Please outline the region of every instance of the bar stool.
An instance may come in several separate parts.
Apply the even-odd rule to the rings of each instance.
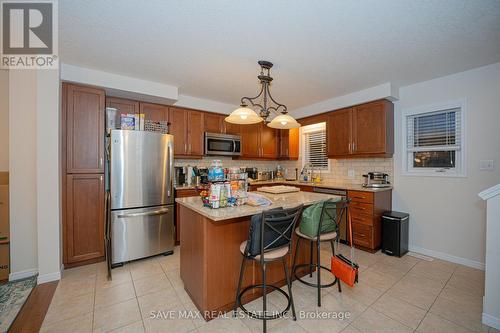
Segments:
[[[277,319],[292,309],[293,320],[296,320],[296,316],[291,287],[291,277],[288,272],[287,264],[285,259],[291,248],[291,241],[294,229],[303,209],[303,205],[286,210],[281,208],[264,211],[260,214],[252,217],[252,222],[250,227],[248,240],[240,244],[240,251],[243,256],[240,272],[234,308],[234,316],[239,306],[247,315],[253,318],[263,320],[263,331],[266,332],[267,328],[267,320]],[[286,278],[288,290],[288,294],[280,288],[266,283],[266,267],[267,263],[271,262],[281,260]],[[263,316],[248,310],[241,304],[241,297],[248,291],[255,288],[261,288],[263,293]],[[262,275],[262,284],[251,285],[241,290],[241,286],[244,275],[245,265],[247,260],[254,260],[260,263]],[[285,296],[288,301],[286,309],[277,314],[267,315],[267,287],[276,290]]]
[[[341,292],[340,280],[336,278],[333,282],[326,284],[321,284],[321,269],[324,269],[330,272],[329,268],[321,265],[320,258],[320,254],[321,242],[330,242],[333,256],[335,255],[335,250],[334,241],[337,240],[339,228],[339,221],[341,221],[344,214],[347,214],[349,199],[343,199],[337,202],[329,200],[323,202],[317,233],[315,237],[311,237],[302,233],[299,226],[295,230],[297,237],[295,252],[292,271],[293,276],[300,282],[309,286],[317,288],[318,302],[318,306],[321,307],[321,289],[330,287],[338,283],[338,291]],[[308,240],[310,243],[310,260],[309,264],[304,264],[296,265],[296,259],[301,239]],[[297,276],[296,270],[301,267],[309,267],[310,271],[309,276],[312,277],[312,272],[315,267],[317,270],[317,283],[311,283]],[[335,230],[330,232],[322,233],[321,232],[323,224],[328,219],[334,221],[336,225]],[[315,263],[313,261],[313,253],[314,241],[317,245],[317,259]]]

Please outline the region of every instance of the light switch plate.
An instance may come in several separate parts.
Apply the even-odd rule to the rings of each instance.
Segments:
[[[480,160],[480,170],[494,170],[494,160]]]
[[[348,169],[348,177],[350,178],[354,178],[355,176],[355,171],[352,169]]]

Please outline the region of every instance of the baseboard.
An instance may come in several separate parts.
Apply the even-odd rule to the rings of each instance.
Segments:
[[[38,274],[38,270],[36,269],[28,269],[30,270],[26,270],[12,273],[9,274],[9,281],[13,281],[22,279],[30,277]]]
[[[485,270],[485,263],[455,256],[445,253],[420,247],[419,246],[409,245],[409,251],[418,253],[451,262],[482,270]]]
[[[37,284],[47,283],[48,282],[57,281],[61,279],[61,272],[59,271],[55,272],[41,275],[38,276],[37,280]]]
[[[495,317],[485,313],[482,313],[482,322],[483,324],[494,328],[498,330],[500,330],[500,318]]]

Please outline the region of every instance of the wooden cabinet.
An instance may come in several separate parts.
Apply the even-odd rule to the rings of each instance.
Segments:
[[[199,158],[203,155],[204,113],[200,111],[171,107],[169,112],[170,130],[170,134],[174,135],[174,153],[176,157]]]
[[[332,113],[328,115],[327,130],[327,153],[329,157],[343,157],[348,155],[351,153],[352,137],[352,108],[348,108],[332,112]]]
[[[259,124],[245,125],[241,125],[242,155],[243,158],[265,159],[273,159],[278,157],[278,141],[277,130],[269,127],[263,123],[257,123]]]
[[[168,122],[169,120],[169,108],[168,106],[156,104],[146,103],[141,102],[140,105],[140,113],[145,115],[144,116],[144,120],[154,121],[155,122],[164,121]]]
[[[96,174],[70,174],[66,176],[65,202],[66,200],[63,232],[65,243],[64,249],[65,263],[69,264],[102,258],[104,258],[104,175]]]
[[[64,143],[66,160],[66,173],[104,173],[104,122],[105,94],[104,90],[88,87],[69,84],[64,84],[63,90],[64,106],[63,122],[64,126],[63,132],[66,139]]]
[[[394,141],[393,104],[385,99],[373,102],[367,103],[353,107],[334,111],[328,114],[327,131],[327,144],[328,156],[332,158],[363,157],[389,157],[393,155],[394,147]]]
[[[207,112],[204,116],[204,128],[205,132],[213,133],[217,133],[219,134],[224,133],[224,120],[223,116],[219,114],[211,113]]]
[[[280,159],[297,160],[299,156],[299,129],[297,128],[287,130],[279,130],[280,135],[279,142],[280,147],[279,151],[279,155]]]
[[[390,189],[385,191],[372,192],[366,191],[348,191],[348,196],[351,200],[348,212],[351,218],[353,234],[353,241],[355,246],[368,251],[374,252],[380,248],[381,242],[381,217],[384,212],[391,210],[392,194]]]
[[[241,125],[237,124],[233,124],[225,121],[224,118],[227,116],[223,115],[222,118],[224,133],[229,134],[236,135],[240,135],[241,133]]]
[[[176,244],[180,244],[180,238],[181,222],[179,212],[180,211],[178,202],[177,204],[176,202],[175,212],[176,210],[175,217],[175,224]],[[178,198],[187,197],[198,196],[198,191],[195,189],[176,189],[175,192],[175,197]]]
[[[139,102],[131,100],[111,97],[106,97],[106,107],[109,107],[117,109],[117,119],[116,117],[117,124],[120,124],[121,115],[134,114],[138,114],[139,112]]]

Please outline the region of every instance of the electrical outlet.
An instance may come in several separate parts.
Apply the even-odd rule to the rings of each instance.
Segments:
[[[492,160],[480,160],[480,170],[494,170],[494,161]]]
[[[355,176],[355,171],[352,169],[348,169],[348,177],[350,178],[354,178]]]

